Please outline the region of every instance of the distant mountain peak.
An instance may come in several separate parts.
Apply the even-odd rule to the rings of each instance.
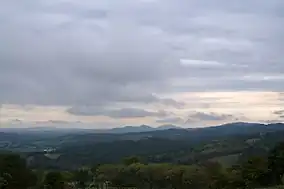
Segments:
[[[145,124],[138,126],[141,128],[153,128],[151,126],[147,125],[143,125]]]
[[[258,123],[244,122],[232,122],[234,123],[229,123],[221,125],[222,126],[250,126],[261,125],[265,125],[263,124]]]
[[[129,133],[144,132],[153,131],[154,128],[151,127],[147,125],[142,125],[138,126],[127,126],[115,128],[109,130],[108,132],[113,133]]]
[[[144,125],[136,126],[127,126],[115,128],[109,130],[108,132],[113,133],[136,133],[143,132],[158,131],[163,130],[176,129],[180,129],[180,127],[173,125],[162,125],[156,128],[152,127],[148,125],[142,124]]]
[[[158,127],[159,130],[163,130],[172,129],[179,129],[181,128],[175,125],[169,124],[166,125],[162,125]]]

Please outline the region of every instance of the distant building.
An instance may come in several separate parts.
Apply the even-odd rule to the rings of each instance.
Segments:
[[[52,148],[46,148],[48,149],[44,149],[44,153],[51,153],[56,152],[56,149]]]

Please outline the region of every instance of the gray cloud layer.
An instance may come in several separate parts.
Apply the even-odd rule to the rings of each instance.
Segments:
[[[178,117],[168,117],[170,118],[160,119],[155,122],[162,124],[184,124],[184,120],[182,118]]]
[[[219,0],[212,2],[207,0],[181,1],[162,0],[144,1],[140,0],[136,1],[127,0],[115,1],[91,1],[55,0],[21,1],[12,0],[0,2],[0,42],[0,103],[80,106],[87,105],[110,106],[114,103],[158,103],[181,108],[184,104],[173,100],[160,98],[158,94],[182,91],[267,90],[283,91],[283,80],[284,66],[282,53],[284,45],[280,39],[284,39],[283,14],[284,4],[282,0],[251,0],[231,1]],[[110,117],[124,117],[125,113],[111,112]],[[133,115],[147,114],[146,110]],[[181,58],[184,65],[180,64]]]
[[[284,114],[284,110],[280,110],[278,111],[274,111],[274,114],[279,115],[280,115]]]
[[[134,118],[153,117],[165,117],[169,115],[171,115],[167,112],[163,111],[156,111],[158,112],[152,111],[147,111],[142,109],[132,108],[112,109],[105,109],[93,107],[73,107],[67,110],[67,112],[68,112],[75,115],[86,116],[107,116],[113,118]]]
[[[284,117],[284,110],[280,110],[272,112],[279,117],[279,119],[283,121]]]
[[[187,123],[197,122],[202,121],[237,121],[238,119],[233,116],[234,115],[228,114],[219,114],[211,112],[209,113],[200,112],[196,112],[191,114],[186,122]]]

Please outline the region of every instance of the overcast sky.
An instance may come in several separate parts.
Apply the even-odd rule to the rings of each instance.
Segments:
[[[6,126],[24,125],[35,126],[53,125],[65,127],[87,127],[102,128],[118,126],[147,124],[152,125],[175,124],[187,127],[206,126],[238,121],[263,122],[284,122],[284,58],[283,54],[284,44],[284,0],[278,0],[127,0],[23,0],[1,0],[0,6],[0,81],[1,127]]]

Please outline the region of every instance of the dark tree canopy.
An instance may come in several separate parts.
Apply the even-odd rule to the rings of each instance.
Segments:
[[[10,189],[24,189],[35,184],[36,182],[36,176],[31,170],[27,168],[25,160],[18,155],[12,154],[4,154],[0,155],[0,176],[4,182],[5,184],[5,188]]]
[[[282,182],[282,178],[284,174],[284,142],[277,144],[276,146],[270,153],[268,159],[269,168],[270,174],[272,178],[276,184],[280,184]]]
[[[59,172],[48,172],[46,176],[44,182],[44,186],[49,189],[64,189],[64,180],[62,174]]]

